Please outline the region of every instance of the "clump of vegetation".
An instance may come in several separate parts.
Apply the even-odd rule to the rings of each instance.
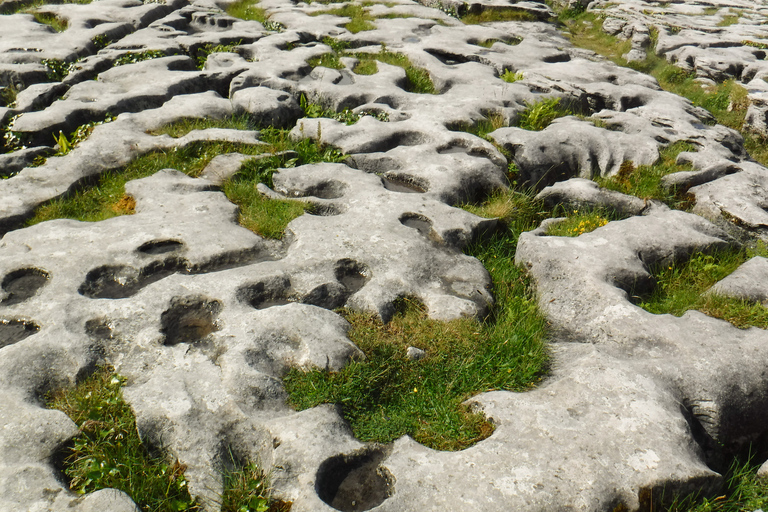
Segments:
[[[335,53],[326,53],[319,56],[311,58],[307,61],[310,66],[315,67],[325,67],[331,69],[342,69],[346,66],[340,61],[339,54]]]
[[[57,59],[44,59],[41,63],[47,67],[47,78],[53,82],[58,82],[64,80],[69,73],[75,69],[75,63],[72,63]]]
[[[95,185],[61,198],[55,199],[37,208],[33,217],[27,221],[28,225],[58,218],[70,218],[83,221],[101,221],[115,216],[133,213],[134,202],[125,192],[125,183],[152,175],[161,169],[172,168],[194,177],[199,175],[215,155],[234,152],[261,157],[246,161],[238,174],[224,184],[223,191],[229,199],[240,207],[240,223],[260,235],[271,238],[281,238],[286,224],[312,207],[308,204],[296,201],[279,201],[266,198],[255,189],[258,182],[272,186],[271,176],[277,169],[318,162],[340,162],[344,157],[337,149],[306,139],[296,142],[289,139],[287,130],[268,128],[261,131],[261,139],[265,145],[253,145],[225,142],[196,142],[184,147],[150,153],[138,158],[124,168],[102,174]],[[196,129],[216,128],[255,129],[249,118],[236,116],[222,120],[204,119],[182,120],[152,133],[180,137]],[[281,153],[294,150],[299,156],[294,158]]]
[[[513,264],[514,251],[519,233],[536,225],[545,213],[532,195],[515,192],[499,192],[482,206],[466,206],[469,211],[487,216],[503,217],[509,227],[509,232],[495,235],[467,251],[480,260],[492,275],[496,305],[491,315],[482,322],[468,318],[446,322],[430,320],[423,306],[413,298],[400,299],[396,315],[386,325],[370,314],[345,311],[344,315],[352,324],[350,338],[366,355],[365,360],[352,362],[338,372],[291,370],[284,380],[292,402],[300,410],[325,402],[340,403],[358,439],[365,441],[388,442],[407,434],[426,446],[441,450],[457,450],[465,448],[491,434],[493,427],[482,417],[467,410],[460,404],[474,394],[497,389],[523,391],[537,384],[547,366],[547,352],[544,344],[546,323],[538,310],[527,276]],[[410,345],[426,352],[424,359],[410,360],[405,351]]]
[[[768,329],[768,308],[758,303],[711,294],[703,295],[714,284],[730,274],[750,258],[754,256],[768,256],[768,248],[761,243],[754,247],[724,249],[707,254],[697,253],[686,261],[657,266],[651,269],[656,281],[656,286],[651,295],[640,302],[639,306],[652,313],[659,314],[669,313],[678,316],[691,309],[696,309],[710,316],[723,319],[740,328],[752,326]]]
[[[479,13],[469,12],[459,17],[466,24],[476,24],[492,22],[517,21],[537,21],[536,16],[524,10],[513,7],[502,9],[488,9],[484,10]]]
[[[585,233],[589,233],[600,227],[607,225],[610,220],[614,220],[616,216],[613,212],[609,212],[601,209],[574,209],[567,212],[565,220],[549,226],[546,233],[551,236],[562,236],[575,237]]]
[[[228,5],[225,11],[231,16],[245,20],[258,21],[263,25],[265,29],[278,32],[282,31],[284,27],[281,23],[277,22],[271,21],[265,10],[256,6],[259,0],[239,0]]]
[[[355,112],[346,108],[338,112],[334,110],[328,109],[317,103],[309,102],[303,93],[300,97],[300,105],[304,112],[307,118],[329,118],[349,125],[353,125],[362,118],[366,116],[370,116],[382,122],[388,122],[390,116],[385,112],[377,112],[365,111]]]
[[[126,492],[145,512],[173,512],[198,510],[197,504],[188,492],[184,475],[185,465],[151,453],[139,438],[134,417],[130,407],[123,401],[120,389],[124,380],[108,369],[101,369],[72,389],[59,391],[48,398],[48,407],[64,411],[78,426],[81,432],[64,454],[64,473],[73,492],[83,494],[106,488],[113,488]]]
[[[103,121],[93,121],[80,126],[68,137],[60,130],[58,136],[54,136],[54,141],[58,146],[58,150],[54,156],[62,156],[67,154],[73,149],[90,136],[96,126],[114,121],[116,116],[107,115]],[[44,159],[36,161],[35,165],[41,165],[46,161]]]
[[[438,94],[439,92],[435,87],[427,70],[413,65],[408,57],[402,54],[391,52],[384,47],[377,53],[355,53],[353,56],[357,58],[360,62],[357,67],[352,71],[360,75],[361,65],[363,70],[372,61],[377,61],[404,68],[406,76],[406,81],[403,87],[405,91],[421,94]]]
[[[616,175],[609,178],[601,178],[596,180],[602,187],[646,199],[656,199],[664,202],[674,209],[687,209],[690,205],[689,198],[677,196],[674,191],[669,192],[661,186],[661,178],[669,174],[682,171],[691,170],[690,164],[677,165],[676,161],[679,154],[686,151],[696,151],[696,146],[687,142],[681,141],[669,145],[661,150],[659,160],[652,165],[647,165],[636,167],[629,161],[623,163]]]
[[[573,114],[570,110],[561,106],[561,98],[548,98],[537,102],[528,104],[526,109],[520,113],[519,120],[519,127],[527,130],[540,131],[544,129],[548,126],[557,118]]]
[[[716,495],[708,497],[700,496],[698,493],[683,497],[678,497],[665,509],[669,512],[737,512],[758,510],[768,508],[768,481],[757,476],[757,471],[761,467],[749,458],[743,462],[736,459],[727,473],[723,487]]]
[[[525,78],[523,72],[515,72],[509,69],[504,71],[499,77],[504,81],[510,83],[516,82]]]
[[[718,27],[726,27],[738,23],[740,17],[740,13],[733,13],[731,14],[725,14],[722,18],[717,24]]]
[[[32,14],[37,22],[43,24],[50,26],[53,30],[57,32],[61,32],[65,31],[68,27],[68,21],[60,17],[53,13],[41,11],[33,11]]]
[[[512,37],[506,37],[502,39],[497,39],[493,38],[480,41],[472,43],[485,48],[490,48],[497,42],[512,46],[519,45],[523,40],[518,38]]]
[[[10,83],[10,85],[0,88],[0,106],[11,107],[15,104],[17,95],[19,91],[16,85]]]
[[[346,4],[341,7],[309,13],[312,17],[324,14],[328,14],[343,17],[347,17],[351,19],[345,26],[346,29],[353,33],[375,29],[375,25],[371,23],[375,18],[369,14],[367,10],[363,6],[352,4]]]
[[[178,461],[171,460],[148,448],[141,442],[132,410],[122,397],[121,388],[125,381],[110,368],[101,368],[74,388],[56,391],[47,398],[47,407],[64,411],[78,426],[81,432],[65,450],[62,466],[71,490],[79,494],[86,494],[100,489],[111,488],[121,490],[130,496],[143,512],[192,512],[201,510],[198,503],[189,493],[184,475],[186,467]],[[222,512],[289,512],[290,504],[272,498],[267,479],[264,473],[255,463],[245,463],[223,473],[224,489],[220,503]]]
[[[115,66],[119,66],[131,64],[153,59],[161,58],[166,56],[166,54],[159,50],[147,50],[140,52],[132,52],[130,51],[125,53],[116,59],[113,64]]]
[[[242,44],[242,40],[240,40],[227,44],[221,44],[217,45],[207,44],[198,50],[196,58],[198,69],[203,69],[210,54],[215,53],[219,53],[234,52],[236,48]]]
[[[448,128],[453,131],[460,131],[470,133],[486,140],[489,140],[488,134],[496,130],[505,126],[505,118],[501,112],[492,112],[487,113],[482,119],[480,119],[473,123],[467,123],[463,122],[450,125]]]

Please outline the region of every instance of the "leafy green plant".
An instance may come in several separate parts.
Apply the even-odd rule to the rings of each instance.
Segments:
[[[73,491],[83,494],[106,488],[114,488],[126,492],[144,512],[173,512],[199,510],[196,502],[190,497],[183,474],[185,467],[162,456],[153,455],[141,442],[136,427],[135,419],[129,406],[123,401],[120,389],[124,380],[110,369],[104,367],[72,389],[63,390],[48,396],[48,407],[64,411],[80,427],[80,433],[64,454],[64,472]]]
[[[508,69],[501,74],[500,78],[504,81],[509,83],[513,83],[517,81],[521,80],[525,78],[523,72],[515,72]]]
[[[74,68],[75,64],[57,59],[44,59],[41,63],[47,67],[47,78],[51,81],[55,82],[62,81]]]
[[[140,52],[132,52],[130,51],[125,53],[116,59],[113,64],[115,66],[119,66],[131,64],[158,58],[165,57],[166,55],[163,51],[157,50],[147,50]]]
[[[97,50],[100,50],[110,45],[112,41],[109,37],[103,34],[95,35],[91,40],[92,43]]]
[[[256,463],[237,464],[234,460],[236,468],[223,471],[224,489],[219,504],[221,512],[289,512],[291,503],[272,498],[268,476]]]
[[[473,123],[456,123],[447,127],[452,131],[459,131],[471,133],[481,138],[488,140],[488,134],[496,130],[505,126],[505,119],[502,113],[498,112],[489,112],[482,118]]]
[[[672,144],[660,150],[660,159],[652,165],[635,167],[632,162],[627,161],[622,164],[617,174],[609,178],[600,178],[595,180],[603,187],[646,199],[656,199],[664,202],[674,209],[686,209],[691,205],[686,197],[679,197],[674,190],[669,192],[661,186],[661,177],[676,172],[691,170],[690,164],[677,165],[676,160],[678,155],[685,151],[696,151],[697,147],[687,142],[681,141]]]
[[[573,114],[570,110],[561,106],[560,102],[560,98],[549,98],[533,103],[528,103],[526,109],[520,113],[519,120],[519,127],[528,130],[537,131],[541,131],[551,124],[554,119]]]
[[[654,314],[668,313],[678,316],[691,309],[699,310],[710,316],[723,319],[740,328],[752,326],[768,329],[768,309],[761,304],[712,294],[702,295],[715,283],[730,274],[746,261],[755,255],[768,256],[768,249],[761,243],[754,247],[725,249],[708,254],[696,253],[686,261],[657,266],[651,269],[656,281],[656,286],[652,294],[639,302],[639,306]]]

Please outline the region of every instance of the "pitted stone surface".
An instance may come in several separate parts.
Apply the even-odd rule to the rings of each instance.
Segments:
[[[228,454],[272,468],[275,493],[299,512],[331,510],[322,488],[333,464],[358,460],[382,482],[371,498],[381,511],[470,510],[647,509],[650,495],[713,489],[721,482],[721,452],[764,435],[768,408],[765,330],[742,330],[694,311],[677,318],[647,313],[633,301],[654,286],[649,267],[767,235],[766,169],[750,159],[739,133],[715,124],[711,114],[660,88],[654,79],[574,47],[548,19],[550,8],[539,2],[472,2],[473,11],[512,7],[544,21],[465,25],[430,2],[355,3],[375,17],[373,30],[350,33],[347,18],[324,13],[326,4],[263,0],[269,23],[237,20],[221,10],[230,2],[101,0],[85,5],[46,5],[36,9],[68,19],[70,28],[59,34],[27,13],[0,15],[0,86],[20,89],[15,104],[0,108],[0,119],[30,147],[0,155],[0,245],[0,334],[0,372],[0,510],[136,510],[128,496],[108,489],[81,498],[67,490],[50,459],[78,430],[63,413],[42,408],[41,395],[73,384],[98,363],[112,365],[128,380],[124,390],[143,438],[185,464],[189,488],[207,510],[214,510],[223,485],[218,471]],[[498,224],[455,207],[509,187],[509,163],[521,171],[514,179],[545,189],[539,197],[552,205],[610,207],[629,217],[575,238],[546,237],[546,224],[521,236],[515,259],[529,269],[552,332],[553,371],[539,388],[526,393],[489,392],[468,401],[497,425],[491,437],[461,452],[436,452],[405,437],[384,448],[356,441],[338,406],[325,405],[297,413],[288,404],[281,377],[292,367],[338,369],[364,354],[347,339],[348,323],[332,310],[341,306],[391,317],[397,297],[417,296],[435,320],[484,315],[493,303],[488,273],[461,250]],[[238,225],[236,208],[218,188],[241,168],[245,155],[218,155],[197,179],[169,168],[125,186],[136,202],[135,214],[92,223],[61,219],[22,227],[38,206],[74,191],[152,151],[169,151],[209,139],[262,145],[262,131],[198,130],[176,139],[152,132],[182,118],[221,118],[245,114],[259,124],[291,128],[290,137],[332,144],[347,156],[343,163],[304,165],[275,172],[273,187],[257,186],[266,197],[310,202],[314,211],[291,221],[281,242],[266,240]],[[658,3],[624,0],[590,4],[605,13],[604,31],[632,40],[631,61],[653,50],[705,80],[737,79],[749,92],[748,127],[765,131],[765,1]],[[587,178],[614,176],[623,163],[652,164],[662,148],[682,140],[697,147],[677,157],[694,169],[666,177],[665,186],[689,191],[696,201],[692,214],[602,189]],[[408,93],[404,68],[379,62],[374,76],[354,73],[360,53],[376,54],[385,47],[427,70],[438,94]],[[756,259],[716,285],[712,291],[764,302],[764,261]],[[537,133],[514,127],[529,104],[554,97],[574,112]],[[53,135],[113,116],[70,152],[33,167],[35,156],[53,153]],[[301,98],[329,109],[369,113],[350,125],[329,118],[303,118]],[[310,66],[307,61],[332,51],[326,36],[350,44],[340,70]],[[464,131],[488,117],[502,124],[486,140]],[[73,63],[66,78],[53,82],[51,58]],[[119,59],[147,51],[158,58],[121,65]],[[718,26],[735,8],[736,24]],[[513,84],[499,78],[507,71],[519,75]],[[204,56],[217,44],[229,50]]]

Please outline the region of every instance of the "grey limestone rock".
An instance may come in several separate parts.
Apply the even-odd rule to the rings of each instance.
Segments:
[[[706,293],[710,293],[732,297],[749,301],[765,303],[768,299],[768,259],[761,257],[754,257],[740,266],[737,270],[723,279],[710,288]]]
[[[547,206],[552,207],[560,204],[576,208],[602,208],[615,211],[620,216],[640,215],[651,206],[652,202],[600,187],[593,181],[581,178],[572,178],[566,181],[558,182],[544,189],[535,197],[543,201]]]

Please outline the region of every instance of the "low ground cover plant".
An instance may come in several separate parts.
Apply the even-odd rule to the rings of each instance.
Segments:
[[[522,9],[512,7],[503,9],[489,9],[483,10],[479,13],[471,12],[459,16],[459,19],[466,24],[477,24],[491,22],[516,21],[537,21],[536,16]]]
[[[608,178],[600,178],[595,180],[603,187],[646,199],[656,199],[664,202],[674,209],[687,209],[690,205],[690,199],[678,195],[673,191],[667,191],[661,185],[661,177],[676,172],[691,170],[690,164],[678,165],[676,161],[677,157],[683,151],[696,151],[696,146],[687,142],[682,141],[671,144],[660,150],[660,156],[658,161],[652,165],[635,167],[633,163],[629,161],[623,163],[616,175]]]
[[[201,510],[198,503],[189,493],[184,475],[185,466],[144,445],[139,436],[134,415],[129,405],[123,400],[121,388],[125,381],[110,368],[104,366],[73,388],[59,390],[47,397],[47,407],[63,411],[80,427],[80,433],[64,451],[61,465],[68,484],[75,493],[84,494],[107,488],[119,489],[129,495],[144,512],[189,512]],[[262,469],[251,461],[223,471],[224,490],[220,503],[222,512],[288,512],[290,504],[271,498],[268,480]]]
[[[267,30],[280,31],[285,28],[282,24],[270,20],[268,15],[264,9],[257,7],[258,0],[239,0],[230,4],[226,8],[226,12],[231,16],[245,20],[259,21]]]
[[[188,492],[184,475],[184,466],[165,457],[153,454],[141,443],[132,411],[122,398],[120,389],[124,381],[108,369],[101,369],[72,389],[59,391],[48,397],[48,407],[63,411],[79,426],[80,433],[69,448],[64,450],[63,471],[73,492],[83,494],[106,488],[114,488],[126,492],[139,506],[143,511],[162,512],[197,510],[197,505]]]
[[[570,209],[559,214],[565,216],[565,220],[549,226],[546,233],[551,236],[562,236],[575,237],[585,233],[591,232],[598,228],[606,225],[612,220],[617,220],[617,216],[614,212],[602,209],[593,209],[585,208],[581,209]]]

